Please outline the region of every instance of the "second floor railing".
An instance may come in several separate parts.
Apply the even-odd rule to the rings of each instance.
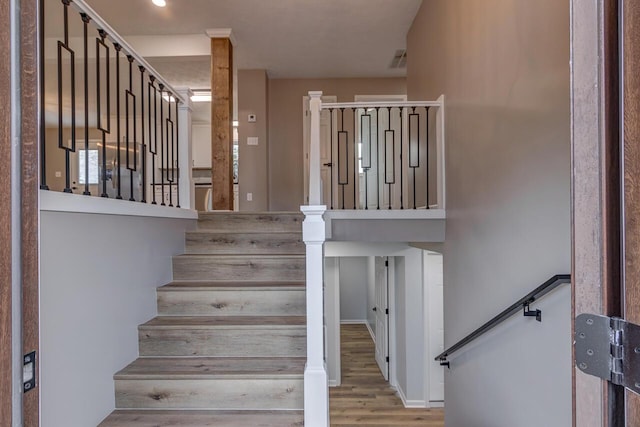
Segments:
[[[104,21],[82,0],[49,0],[40,2],[41,142],[40,189],[163,205],[180,207],[180,180],[187,177],[180,174],[180,158],[181,140],[179,126],[180,111],[188,100],[174,89]]]
[[[435,101],[325,103],[321,101],[322,92],[310,92],[310,110],[311,114],[309,158],[309,196],[313,193],[312,187],[316,186],[323,204],[330,209],[445,209],[444,116],[444,96]],[[317,153],[317,158],[313,157],[314,149]]]

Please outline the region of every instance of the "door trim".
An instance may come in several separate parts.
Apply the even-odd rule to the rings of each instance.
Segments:
[[[39,0],[20,0],[20,83],[21,97],[20,101],[21,179],[21,250],[22,308],[22,354],[36,351],[36,388],[23,395],[23,426],[39,426],[40,391],[39,384],[39,231],[39,204],[38,200],[39,184],[39,138],[40,132],[39,109],[39,39],[38,35],[39,15]]]
[[[12,276],[12,193],[11,165],[12,161],[11,128],[11,61],[7,60],[6,53],[11,52],[11,33],[10,0],[0,0],[0,32],[0,50],[5,53],[5,59],[0,64],[0,97],[3,101],[0,105],[0,425],[11,426],[12,422],[13,379],[12,314],[13,283]]]
[[[622,165],[622,263],[622,316],[627,322],[640,324],[640,220],[640,200],[638,178],[640,174],[640,147],[638,143],[640,138],[640,77],[637,72],[640,67],[640,45],[636,42],[640,36],[640,4],[635,0],[622,0],[620,4],[620,53],[621,107]],[[624,410],[624,420],[627,426],[640,426],[640,396],[618,386],[619,393],[624,393],[625,397],[624,404],[614,401],[618,405],[614,407],[617,411]]]
[[[571,0],[571,80],[572,222],[572,300],[573,318],[582,313],[615,314],[619,305],[620,244],[619,237],[619,143],[618,78],[619,68],[618,55],[617,0],[601,0],[590,2]],[[609,406],[615,407],[616,392],[600,379],[586,375],[573,368],[573,425],[583,427],[621,426],[620,421],[609,417]],[[572,333],[576,328],[572,320]]]

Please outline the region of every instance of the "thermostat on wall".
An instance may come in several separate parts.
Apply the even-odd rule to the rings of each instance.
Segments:
[[[256,118],[257,119],[255,114],[249,114],[248,117],[248,122],[256,122]]]

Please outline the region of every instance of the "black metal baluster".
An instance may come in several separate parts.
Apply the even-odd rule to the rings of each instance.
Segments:
[[[160,97],[159,101],[160,105],[160,143],[160,149],[161,157],[160,161],[161,181],[161,189],[162,195],[161,206],[166,206],[164,192],[165,170],[163,169],[165,164],[165,151],[164,144],[165,144],[163,127],[164,121],[163,99],[164,85],[160,83],[159,85],[160,93]]]
[[[148,90],[149,90],[148,109],[149,147],[149,152],[151,153],[152,183],[152,200],[151,204],[156,205],[156,174],[155,167],[157,151],[157,91],[154,84],[155,80],[154,76],[150,75],[149,79]],[[153,125],[152,127],[151,110],[151,92],[153,90]],[[153,140],[151,136],[152,128],[153,130]]]
[[[65,150],[65,187],[63,191],[66,193],[72,193],[70,178],[70,153],[76,151],[76,126],[75,93],[75,53],[69,46],[69,33],[68,10],[71,0],[62,0],[64,7],[64,42],[58,41],[57,59],[58,77],[58,144],[59,148]],[[71,108],[70,106],[71,126],[71,141],[69,146],[64,144],[64,110],[63,106],[64,100],[64,94],[62,60],[62,54],[63,50],[68,53],[70,65],[70,76],[69,87]]]
[[[380,122],[379,107],[375,107],[376,111],[376,124],[377,122],[376,131],[376,156],[377,160],[376,169],[376,180],[377,202],[377,210],[381,209],[380,208],[380,154],[379,147],[380,137],[379,139],[380,131]]]
[[[366,108],[363,108],[363,114],[361,117],[360,130],[361,140],[361,144],[364,151],[365,145],[365,140],[367,144],[368,161],[365,165],[365,156],[361,154],[362,168],[364,172],[365,176],[364,182],[365,186],[365,194],[364,209],[368,211],[368,172],[371,167],[371,149],[372,125],[371,116],[368,112]],[[367,139],[364,138],[365,132],[364,133],[365,127],[364,125],[365,117],[368,123],[367,130]]]
[[[116,199],[122,199],[121,190],[121,119],[120,85],[120,53],[122,49],[121,45],[117,43],[114,43],[114,48],[116,51],[116,126],[117,148],[116,160],[117,166],[116,176],[117,178],[117,192]]]
[[[179,161],[180,145],[179,122],[179,101],[176,97],[175,106],[175,129],[176,137],[175,141],[176,147],[175,165],[176,175],[175,177],[176,181],[176,199],[177,197],[176,207],[180,209],[180,165]]]
[[[419,114],[415,114],[416,107],[412,107],[412,112],[409,116],[409,166],[412,170],[413,180],[413,209],[416,209],[416,168],[419,167],[419,144],[420,146]],[[412,138],[413,132],[415,126],[415,138]],[[415,157],[411,154],[416,153]],[[415,125],[412,125],[415,119]]]
[[[140,96],[141,120],[141,175],[142,180],[141,203],[146,203],[147,184],[146,179],[146,155],[145,132],[144,122],[145,117],[144,104],[144,77],[145,69],[143,65],[139,65],[140,77],[140,88],[141,92]]]
[[[403,204],[403,172],[404,174],[403,167],[403,145],[404,141],[403,128],[403,106],[399,107],[400,113],[399,115],[400,119],[400,210],[404,209]]]
[[[99,28],[98,32],[100,37],[96,39],[96,96],[97,128],[101,131],[102,137],[102,190],[101,197],[108,198],[107,189],[107,159],[106,134],[110,133],[110,50],[106,42],[107,33],[103,30]],[[102,94],[103,88],[101,69],[101,52],[105,53],[104,59],[105,63],[105,74],[106,88]],[[103,100],[105,103],[105,123],[103,123],[102,116],[103,108]]]
[[[348,156],[348,132],[344,130],[344,108],[340,108],[341,120],[341,129],[338,133],[338,183],[341,187],[342,191],[342,205],[341,209],[345,209],[345,186],[348,185],[348,163],[349,165]],[[345,155],[342,159],[341,153],[344,146]],[[342,175],[343,167],[343,161],[345,170],[344,179]]]
[[[426,172],[426,201],[425,203],[426,209],[430,209],[429,200],[429,141],[430,137],[429,130],[429,113],[430,107],[425,107],[426,111],[426,146],[425,150],[426,162],[425,166]]]
[[[39,54],[40,66],[39,73],[40,81],[39,85],[40,93],[40,186],[39,188],[43,190],[50,190],[47,184],[46,169],[46,129],[45,106],[45,56],[44,52],[45,38],[45,24],[44,1],[39,1],[39,41],[40,45]]]
[[[330,186],[330,209],[332,210],[334,209],[333,200],[334,199],[333,192],[334,191],[333,184],[333,163],[334,165],[333,150],[333,108],[329,108],[330,116],[330,162],[325,166],[329,166]]]
[[[173,96],[171,92],[167,92],[168,101],[167,102],[168,117],[166,123],[166,167],[167,179],[169,187],[169,205],[167,206],[173,207],[173,195],[174,169],[173,170],[174,162],[174,153],[173,149],[175,140],[174,129],[171,112],[171,104]]]
[[[353,154],[354,158],[353,171],[353,209],[355,210],[357,206],[356,199],[357,176],[358,172],[358,154],[356,134],[356,122],[357,118],[356,109],[352,107],[353,119],[353,147],[354,145]]]
[[[385,139],[384,148],[385,152],[384,157],[385,161],[384,170],[384,181],[388,186],[388,202],[389,204],[388,209],[392,209],[392,200],[391,187],[395,182],[395,131],[392,127],[391,122],[391,107],[387,107],[388,113],[388,128],[385,132]],[[388,168],[389,164],[389,134],[391,138],[391,163],[392,179],[389,179],[389,172]]]
[[[129,89],[125,91],[126,97],[125,113],[126,139],[126,167],[129,172],[130,186],[130,194],[129,201],[135,201],[134,194],[134,173],[137,169],[137,142],[136,97],[133,91],[133,56],[128,55],[127,59],[129,63]]]
[[[81,16],[83,23],[83,32],[84,54],[84,117],[85,121],[84,126],[84,132],[85,140],[84,147],[85,165],[84,175],[85,187],[82,195],[91,195],[89,187],[89,104],[88,69],[88,24],[91,19],[87,14],[81,12]]]

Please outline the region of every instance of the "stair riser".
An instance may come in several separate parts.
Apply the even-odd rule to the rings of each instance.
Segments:
[[[302,229],[303,216],[299,214],[243,214],[232,213],[228,214],[217,213],[213,214],[201,214],[198,223],[198,229],[203,230],[209,230],[239,232],[300,232]]]
[[[284,233],[270,234],[262,233],[258,234],[210,233],[188,233],[186,239],[186,254],[267,254],[271,253],[282,254],[305,254],[305,246],[299,233]]]
[[[302,357],[306,355],[306,327],[290,327],[286,328],[201,329],[139,328],[139,350],[140,356],[163,356],[167,357],[180,356],[242,357]]]
[[[184,257],[174,257],[173,262],[173,270],[174,280],[292,280],[305,280],[305,258],[252,258],[213,258],[206,256],[186,256]]]
[[[305,315],[305,289],[296,290],[257,290],[253,291],[235,290],[177,291],[158,291],[158,315],[187,316],[222,316],[226,315],[259,316],[292,315]]]
[[[296,410],[303,409],[303,379],[274,379],[196,379],[174,380],[116,380],[115,386],[116,396],[116,407],[120,409],[130,408],[143,409],[205,409],[209,410],[226,409],[256,410],[265,409]]]

